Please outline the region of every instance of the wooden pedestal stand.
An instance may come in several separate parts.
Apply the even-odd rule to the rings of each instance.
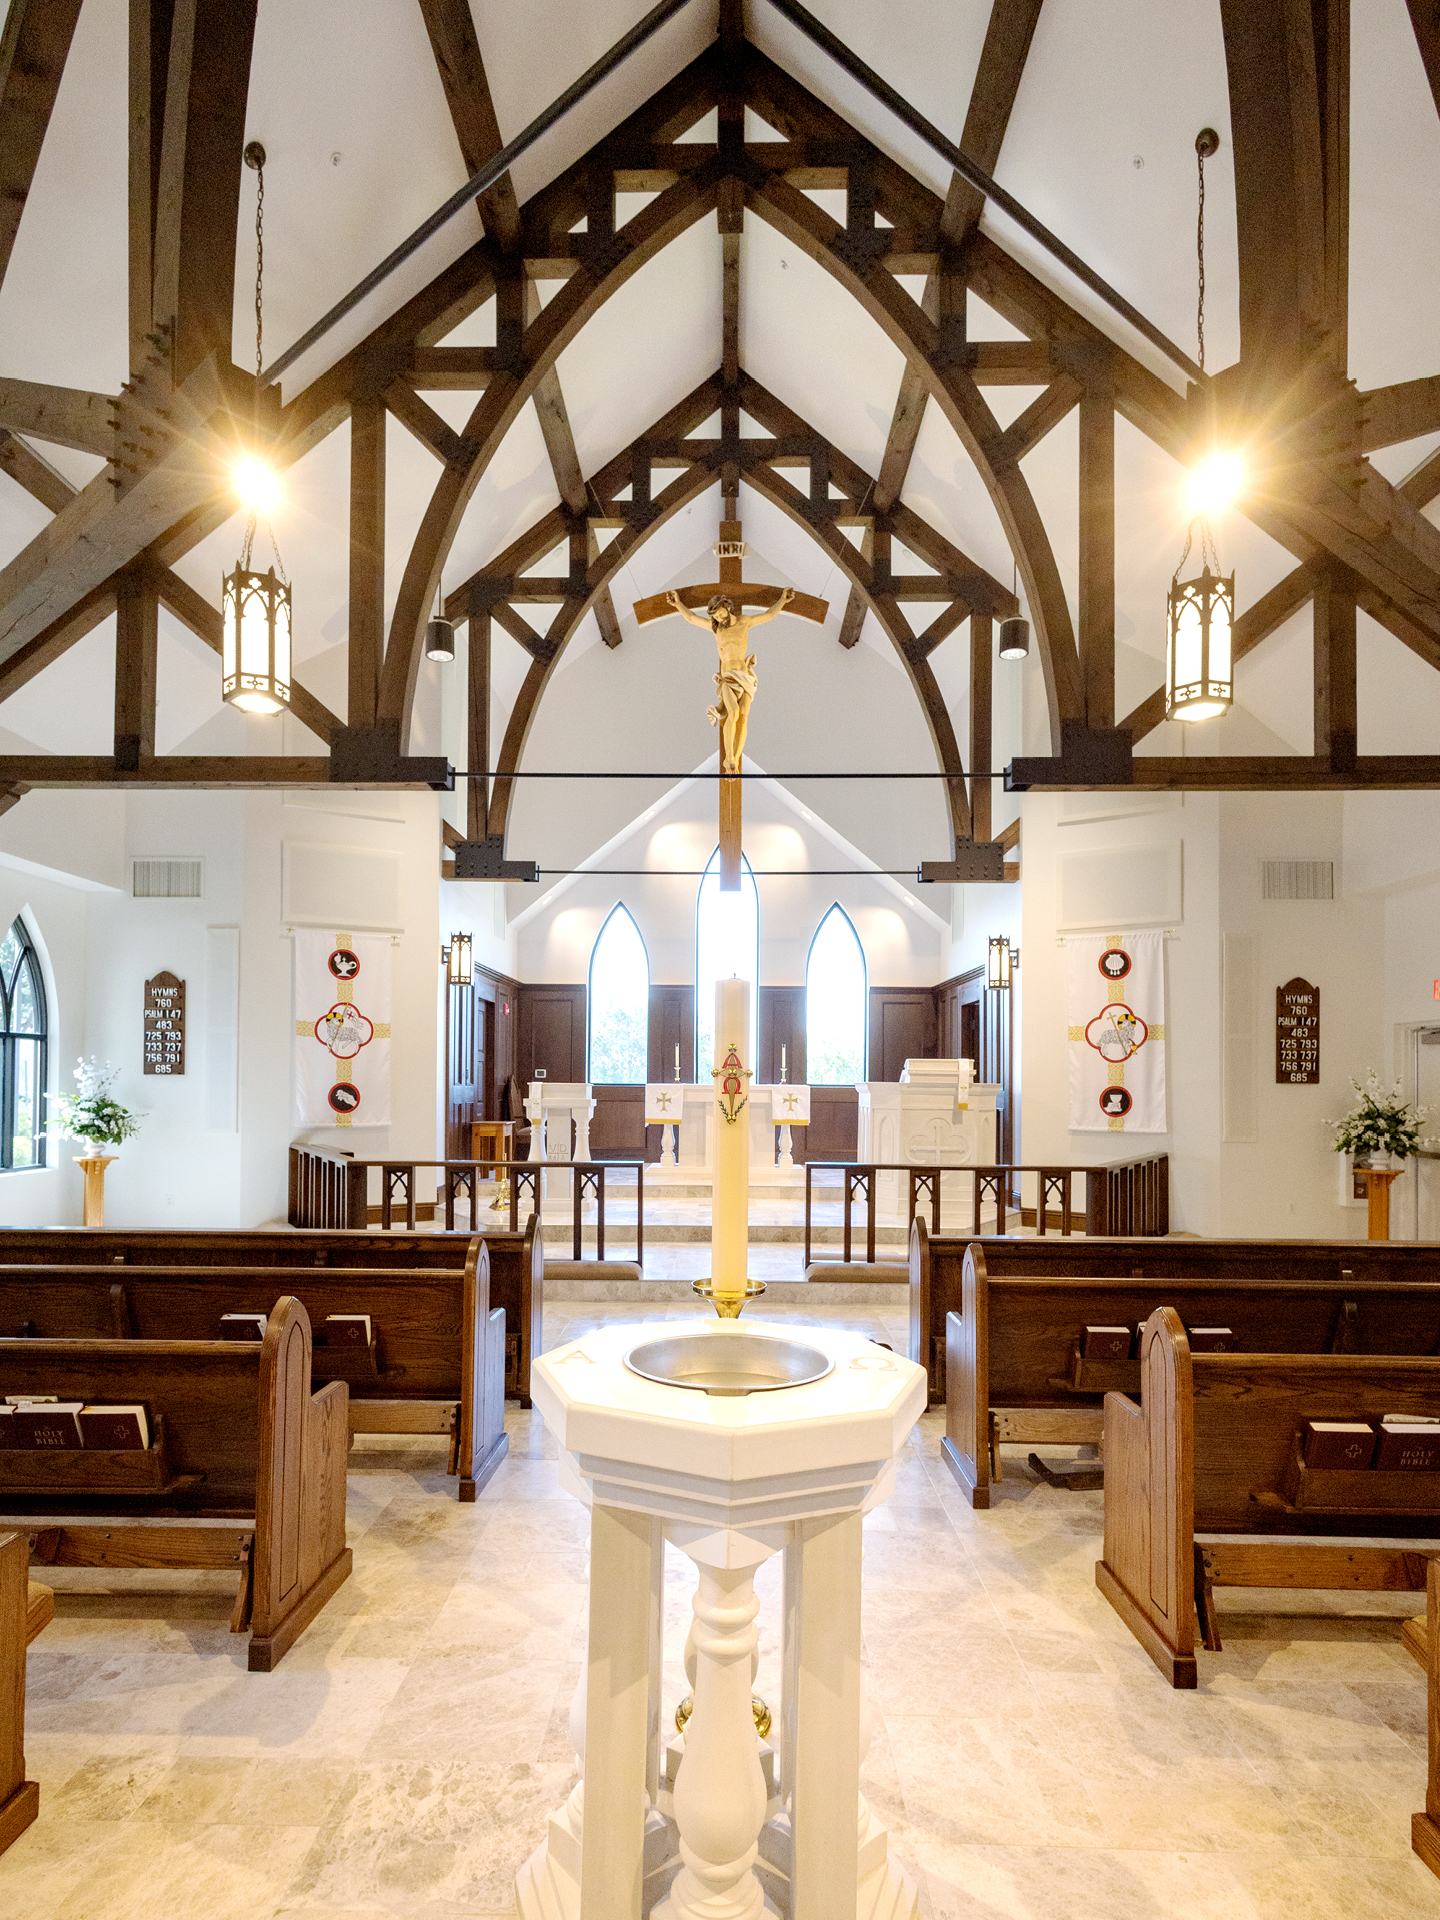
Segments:
[[[83,1170],[85,1177],[83,1223],[85,1227],[104,1227],[104,1184],[105,1170],[119,1156],[95,1154],[75,1157],[75,1162]]]
[[[1390,1188],[1403,1169],[1356,1168],[1356,1173],[1365,1181],[1368,1200],[1368,1238],[1373,1241],[1390,1239]]]

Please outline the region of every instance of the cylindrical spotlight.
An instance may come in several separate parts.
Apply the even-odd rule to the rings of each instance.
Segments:
[[[426,655],[429,660],[448,662],[453,661],[455,656],[455,640],[453,624],[441,616],[429,621],[427,625],[425,647]]]
[[[1023,659],[1028,655],[1030,643],[1030,624],[1024,617],[1015,616],[1002,620],[999,626],[999,657],[1003,659]]]

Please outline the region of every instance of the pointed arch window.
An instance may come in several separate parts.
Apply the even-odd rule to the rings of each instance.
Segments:
[[[758,893],[750,863],[742,854],[741,888],[736,892],[721,892],[718,846],[708,862],[697,893],[695,997],[696,1037],[696,1082],[708,1086],[714,1062],[714,1013],[716,980],[733,976],[748,980],[751,985],[749,1059],[755,1061],[759,942]]]
[[[848,915],[837,901],[824,916],[811,943],[806,972],[806,1078],[810,1084],[854,1084],[866,1080],[868,1024],[868,982],[863,946]]]
[[[649,967],[645,943],[631,914],[623,904],[617,904],[605,921],[592,950],[587,998],[588,1016],[588,1080],[593,1084],[644,1084],[648,1076]]]
[[[48,1010],[39,957],[23,918],[17,915],[0,946],[0,1168],[9,1170],[44,1166],[46,1156],[44,1100],[46,1086]]]

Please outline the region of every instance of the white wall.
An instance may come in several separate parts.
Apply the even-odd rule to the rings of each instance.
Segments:
[[[66,1087],[77,1054],[118,1066],[117,1098],[146,1114],[142,1129],[107,1175],[107,1220],[114,1224],[244,1226],[284,1217],[289,1142],[302,1137],[374,1158],[390,1153],[432,1158],[438,1146],[439,962],[439,797],[426,794],[136,792],[98,796],[30,795],[0,821],[0,916],[28,908],[53,967],[51,1088]],[[298,1130],[293,1123],[292,1057],[296,1019],[290,925],[316,923],[282,898],[285,844],[324,847],[341,900],[361,930],[382,918],[395,926],[392,986],[392,1123],[386,1127]],[[0,1222],[79,1222],[80,1182],[70,1142],[52,1142],[46,1172],[0,1175]],[[145,1077],[142,1071],[143,982],[164,969],[186,981],[187,1048],[185,1076]],[[138,856],[197,856],[204,860],[204,897],[197,900],[132,899],[129,861]],[[232,1040],[211,1033],[207,934],[218,927],[239,930],[238,1016]],[[237,1127],[216,1126],[211,1082],[238,1075]],[[353,854],[380,855],[392,862],[393,899],[371,898],[377,869],[371,860],[352,866]],[[206,1057],[217,1041],[230,1058]]]

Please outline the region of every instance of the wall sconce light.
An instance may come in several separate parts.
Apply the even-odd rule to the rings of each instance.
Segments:
[[[991,936],[988,941],[986,980],[987,988],[993,991],[1007,991],[1013,986],[1013,970],[1019,967],[1020,957],[1019,949],[1011,947],[1008,936]]]
[[[446,972],[447,984],[453,986],[471,986],[473,977],[471,935],[464,933],[453,933],[449,943],[441,948],[441,962]]]

